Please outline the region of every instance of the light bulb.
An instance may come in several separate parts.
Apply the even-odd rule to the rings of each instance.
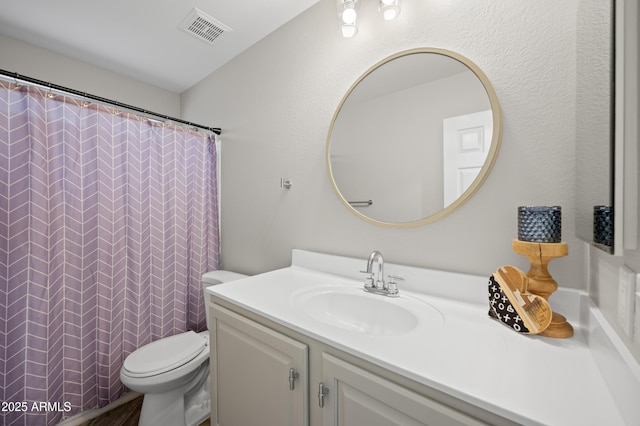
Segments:
[[[383,16],[384,20],[392,20],[396,18],[399,14],[399,11],[397,7],[389,7],[383,11]]]
[[[348,38],[352,37],[356,35],[358,30],[356,25],[351,24],[345,24],[340,27],[343,37]]]
[[[379,5],[379,12],[381,13],[384,20],[392,20],[396,18],[400,13],[400,9],[399,0],[380,0]]]
[[[357,16],[357,14],[354,8],[354,6],[352,2],[348,2],[343,6],[345,7],[342,13],[342,19],[345,24],[347,24],[351,25],[355,23]]]

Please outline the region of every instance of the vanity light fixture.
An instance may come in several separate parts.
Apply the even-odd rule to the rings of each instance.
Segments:
[[[339,25],[341,33],[346,39],[352,37],[358,32],[357,23],[357,8],[359,4],[359,0],[337,0],[338,4],[338,9]]]
[[[337,0],[337,4],[339,27],[342,35],[346,38],[350,38],[356,35],[358,31],[357,20],[358,16],[359,2],[363,0]],[[400,13],[401,8],[400,5],[401,0],[378,0],[378,10],[382,18],[386,21],[395,19]]]

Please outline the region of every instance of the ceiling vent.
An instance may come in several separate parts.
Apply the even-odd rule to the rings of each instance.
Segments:
[[[215,39],[225,32],[233,31],[231,28],[221,23],[197,8],[194,8],[182,22],[179,26],[179,28],[197,38],[209,44],[213,44]]]

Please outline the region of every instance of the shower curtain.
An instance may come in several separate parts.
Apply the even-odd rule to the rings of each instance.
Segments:
[[[218,268],[218,238],[215,145],[208,136],[178,127],[153,122],[115,109],[51,94],[45,90],[0,82],[0,403],[0,425],[52,425],[80,411],[107,405],[127,391],[119,381],[119,371],[126,355],[148,342],[191,329],[198,331],[206,328],[200,274]]]

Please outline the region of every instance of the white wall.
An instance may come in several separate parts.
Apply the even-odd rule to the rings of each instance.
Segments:
[[[577,0],[520,2],[510,0],[406,1],[399,19],[385,23],[378,17],[376,1],[362,1],[360,33],[352,39],[343,39],[337,30],[335,0],[322,1],[260,42],[182,95],[183,117],[196,121],[214,121],[222,126],[222,261],[225,268],[252,274],[288,265],[293,247],[363,257],[374,249],[380,250],[388,260],[400,263],[488,275],[504,263],[527,269],[529,263],[511,251],[511,240],[517,237],[516,208],[520,205],[563,205],[563,239],[570,244],[570,256],[553,261],[549,268],[562,286],[585,288],[584,246],[574,238],[573,178],[574,174],[576,21]],[[504,112],[504,137],[494,169],[476,195],[457,212],[431,225],[408,229],[389,229],[366,223],[345,209],[331,188],[326,167],[325,152],[327,133],[334,112],[348,87],[373,64],[398,51],[420,47],[438,47],[458,52],[477,64],[493,83]],[[293,180],[292,190],[279,189],[281,176]]]
[[[180,118],[180,95],[176,93],[121,75],[103,69],[14,39],[0,34],[0,69],[20,74],[37,79],[106,98],[166,115]]]

